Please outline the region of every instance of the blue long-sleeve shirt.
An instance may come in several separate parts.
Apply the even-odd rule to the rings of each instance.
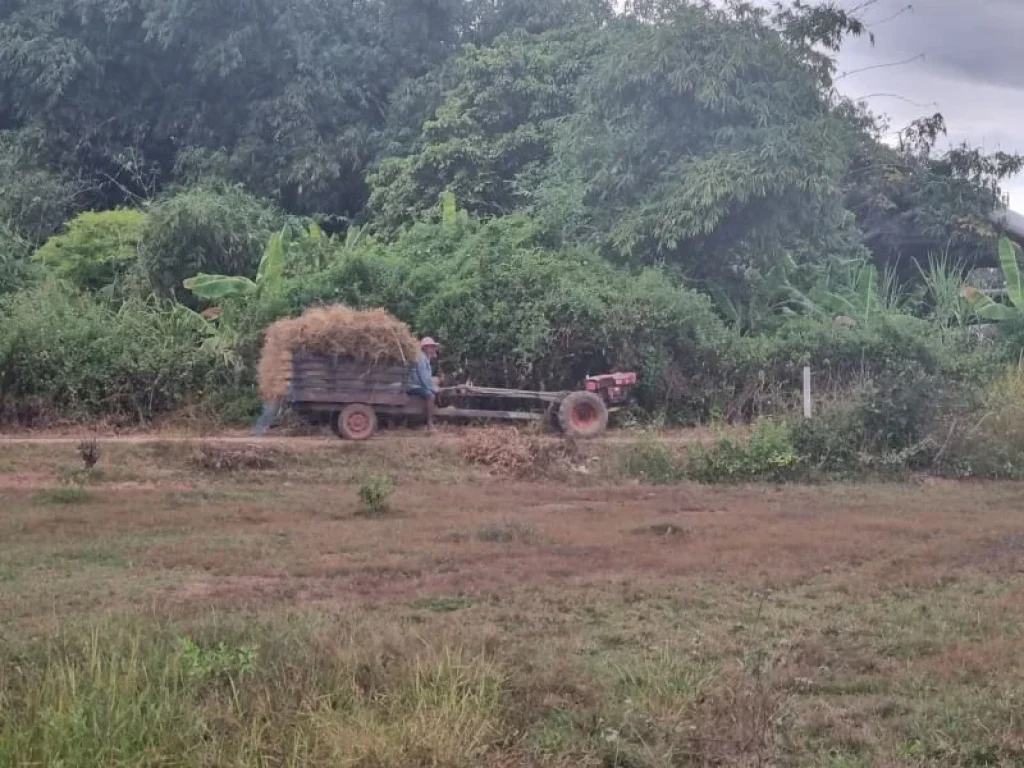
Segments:
[[[429,359],[425,353],[421,352],[410,371],[410,390],[416,390],[435,395],[437,394],[437,389],[434,385],[431,364]]]

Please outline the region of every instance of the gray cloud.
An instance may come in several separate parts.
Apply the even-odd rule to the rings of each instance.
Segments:
[[[874,47],[866,38],[848,41],[839,58],[840,89],[851,97],[864,98],[875,112],[887,115],[896,130],[918,117],[940,111],[946,116],[950,143],[967,142],[990,151],[1024,151],[1024,53],[1019,41],[1024,34],[1024,0],[917,0],[912,12],[899,13],[908,0],[880,0],[862,12],[877,37]],[[1024,179],[1019,178],[1005,184],[1015,207],[1024,209]],[[845,0],[850,8],[860,0]],[[921,56],[908,64],[897,63]]]

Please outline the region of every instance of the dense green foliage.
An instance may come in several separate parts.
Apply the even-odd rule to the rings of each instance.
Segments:
[[[191,0],[98,0],[83,6],[70,0],[11,1],[0,17],[0,216],[34,241],[56,230],[71,211],[150,201],[178,185],[214,176],[237,182],[293,213],[322,213],[335,222],[373,215],[380,230],[391,232],[434,205],[440,191],[449,187],[471,212],[493,216],[536,209],[558,236],[591,242],[632,263],[674,262],[687,274],[721,282],[741,296],[784,254],[799,262],[867,253],[886,264],[952,247],[958,256],[981,257],[992,231],[984,216],[999,200],[998,181],[1020,168],[1019,158],[962,148],[943,154],[935,150],[945,126],[939,116],[911,125],[896,150],[880,144],[877,121],[835,95],[830,58],[846,35],[866,32],[861,22],[831,2],[761,11],[740,3],[723,8],[677,0],[635,3],[617,16],[605,0],[340,0],[212,5]]]
[[[574,387],[585,375],[618,367],[638,370],[640,419],[738,421],[785,414],[794,406],[803,365],[813,366],[819,391],[848,405],[809,423],[707,454],[704,474],[753,479],[784,439],[793,445],[793,465],[833,473],[867,456],[895,457],[906,466],[952,457],[933,445],[944,414],[984,407],[988,376],[1019,358],[1022,344],[1014,306],[966,287],[970,267],[997,264],[992,213],[1001,203],[999,182],[1022,168],[1018,156],[937,147],[946,125],[938,114],[909,125],[894,147],[881,142],[883,123],[836,94],[833,56],[847,36],[868,33],[861,21],[832,2],[773,7],[656,0],[619,10],[603,0],[303,0],[288,4],[183,0],[13,0],[0,11],[0,406],[3,418],[25,421],[102,417],[142,420],[202,402],[226,417],[246,417],[254,403],[253,370],[266,324],[324,301],[387,308],[420,332],[443,339],[445,375],[482,384],[545,388]],[[970,328],[987,319],[1002,320],[998,341],[979,343]],[[1016,283],[1004,246],[1001,263],[1014,291]]]
[[[536,37],[520,31],[502,37],[487,47],[470,46],[455,61],[439,85],[431,78],[414,84],[412,94],[436,92],[437,105],[432,114],[418,106],[409,94],[395,104],[393,122],[410,121],[404,110],[412,110],[418,123],[422,121],[422,131],[413,137],[396,136],[391,148],[398,154],[386,156],[371,179],[370,207],[380,228],[393,231],[434,206],[443,191],[450,190],[469,210],[484,215],[500,215],[525,208],[530,202],[528,184],[542,174],[552,155],[558,121],[572,113],[577,81],[603,46],[604,38],[596,29],[557,29]]]
[[[101,417],[124,422],[148,421],[155,416],[180,407],[207,393],[207,388],[230,383],[233,376],[233,357],[219,346],[201,318],[182,307],[172,307],[132,301],[116,309],[88,295],[78,295],[59,285],[47,284],[4,300],[0,306],[0,417],[30,424]]]

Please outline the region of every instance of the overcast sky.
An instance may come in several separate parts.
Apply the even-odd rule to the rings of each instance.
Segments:
[[[946,117],[950,143],[966,141],[987,151],[1024,151],[1024,0],[915,0],[912,10],[902,11],[908,4],[907,0],[881,0],[860,12],[877,36],[874,47],[866,38],[848,41],[839,59],[840,73],[850,72],[837,83],[849,97],[866,97],[874,112],[889,115],[893,129],[900,129],[916,117],[941,112]],[[1024,177],[1018,177],[1005,185],[1014,208],[1024,212]],[[841,0],[845,8],[854,8],[864,0]],[[857,72],[865,68],[887,64],[891,66]],[[910,63],[894,65],[912,59]]]

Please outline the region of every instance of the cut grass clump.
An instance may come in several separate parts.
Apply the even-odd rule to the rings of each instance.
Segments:
[[[517,521],[502,521],[502,522],[480,528],[477,532],[476,537],[480,542],[491,543],[531,542],[537,539],[537,528],[531,524]]]
[[[279,458],[275,453],[264,448],[256,448],[251,446],[233,447],[209,443],[205,443],[195,447],[190,456],[190,463],[193,468],[203,471],[217,474],[241,471],[262,471],[278,468]]]
[[[534,435],[527,434],[514,427],[490,427],[471,432],[462,443],[463,458],[470,463],[487,468],[492,474],[526,479],[558,476],[568,471],[581,457],[578,445],[572,439],[558,440],[543,440]]]

